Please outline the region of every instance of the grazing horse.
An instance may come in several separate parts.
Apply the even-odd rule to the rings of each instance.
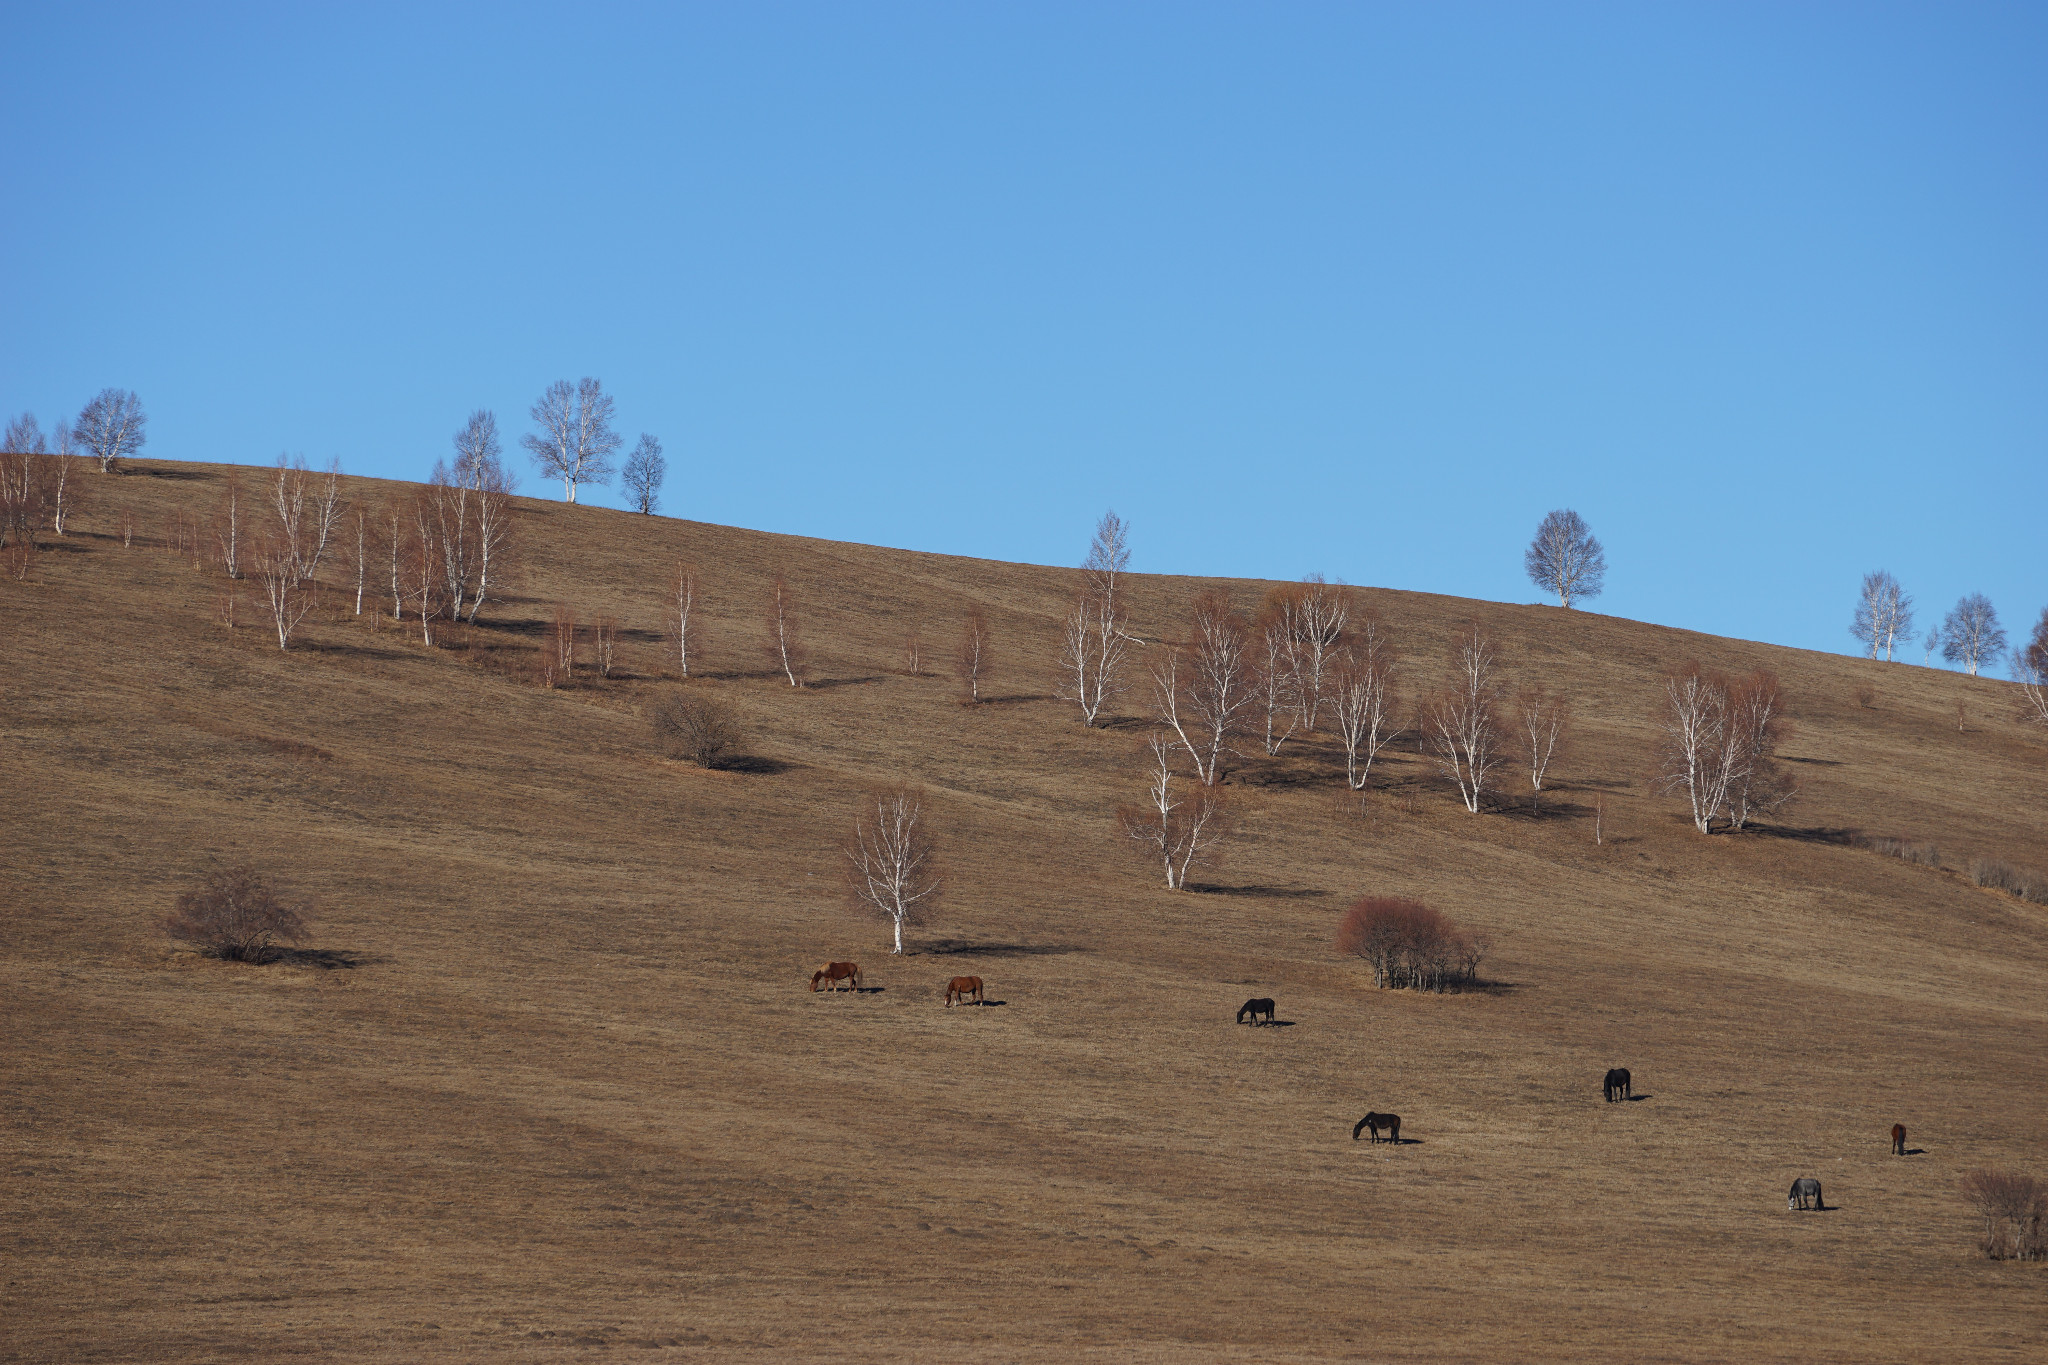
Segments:
[[[1891,1136],[1892,1150],[1894,1154],[1904,1155],[1906,1151],[1906,1140],[1907,1134],[1904,1125],[1895,1123],[1891,1130]]]
[[[977,976],[953,977],[949,983],[946,994],[946,1006],[950,1007],[957,997],[964,1005],[971,997],[974,1001],[985,1003],[983,979]]]
[[[848,981],[857,993],[861,988],[861,971],[858,964],[851,962],[835,961],[824,964],[811,978],[810,990],[814,992],[818,990],[821,982],[826,982],[829,989],[838,990],[840,981]]]
[[[1236,1014],[1236,1022],[1245,1023],[1249,1015],[1255,1025],[1258,1021],[1258,1016],[1263,1015],[1267,1024],[1273,1023],[1276,1008],[1275,1001],[1271,998],[1254,998],[1245,1002]]]
[[[1370,1140],[1374,1143],[1381,1141],[1380,1133],[1383,1128],[1389,1131],[1389,1140],[1399,1146],[1401,1140],[1399,1135],[1401,1119],[1398,1115],[1373,1112],[1366,1115],[1354,1126],[1353,1140],[1356,1141],[1361,1130],[1370,1130]]]
[[[1607,1072],[1603,1082],[1604,1097],[1609,1103],[1627,1099],[1631,1092],[1631,1074],[1626,1068],[1614,1068]]]
[[[1794,1181],[1788,1193],[1788,1211],[1806,1209],[1825,1210],[1820,1182],[1815,1178],[1803,1177]]]

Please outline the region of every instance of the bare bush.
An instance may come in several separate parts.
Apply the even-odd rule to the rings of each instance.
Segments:
[[[1602,547],[1580,515],[1568,508],[1551,511],[1543,520],[1525,554],[1525,569],[1532,582],[1559,597],[1560,605],[1569,609],[1575,599],[1596,597],[1603,589],[1606,566]]]
[[[1160,861],[1168,889],[1184,889],[1189,870],[1214,859],[1214,851],[1230,831],[1229,809],[1220,788],[1199,784],[1185,795],[1177,785],[1171,762],[1174,743],[1157,731],[1146,741],[1146,796],[1141,804],[1120,807],[1116,815],[1120,832]]]
[[[1204,785],[1215,786],[1221,774],[1220,763],[1232,737],[1240,731],[1255,698],[1247,627],[1221,590],[1207,590],[1196,598],[1191,612],[1188,642],[1169,647],[1153,669],[1155,719],[1174,733],[1193,761],[1197,776]]]
[[[1981,856],[1972,859],[1967,872],[1973,885],[2002,891],[2021,899],[2037,902],[2048,902],[2048,878],[2033,870],[2019,867],[1996,858]]]
[[[1349,906],[1336,931],[1336,947],[1340,952],[1359,957],[1371,968],[1376,988],[1411,988],[1439,993],[1476,982],[1478,969],[1490,950],[1490,941],[1482,934],[1465,931],[1447,917],[1419,901],[1400,897],[1364,896]]]
[[[1508,755],[1508,734],[1500,719],[1499,689],[1495,681],[1495,647],[1477,621],[1471,621],[1453,648],[1451,683],[1427,695],[1420,704],[1416,724],[1426,751],[1433,757],[1440,774],[1454,782],[1468,811],[1478,813],[1485,793],[1495,789]]]
[[[943,887],[935,840],[926,816],[924,792],[907,784],[875,789],[863,801],[852,832],[841,847],[846,861],[848,893],[856,907],[878,915],[890,923],[894,933],[893,953],[903,953],[903,927],[919,922],[937,902]]]
[[[1913,864],[1939,868],[1941,864],[1938,847],[1933,842],[1915,841],[1899,837],[1858,835],[1855,840],[1856,846]]]
[[[785,574],[777,572],[771,582],[765,620],[766,632],[765,648],[772,665],[784,673],[791,687],[802,688],[807,677],[808,652],[803,645],[797,617],[797,604]]]
[[[955,675],[959,682],[962,702],[966,704],[980,703],[992,661],[992,637],[986,613],[978,604],[969,608],[964,618],[955,653]]]
[[[177,898],[174,910],[160,921],[160,927],[172,940],[193,944],[204,954],[224,960],[263,963],[275,959],[281,945],[304,940],[310,908],[304,901],[292,899],[249,864],[241,863],[206,874]]]
[[[715,768],[732,755],[741,741],[740,727],[730,708],[719,700],[696,691],[679,689],[663,695],[650,707],[649,722],[661,750],[667,757],[685,760],[704,768]]]
[[[1961,1193],[1985,1221],[1979,1244],[1987,1258],[1995,1260],[2036,1260],[2048,1258],[2048,1185],[2031,1176],[2011,1171],[1980,1169],[1967,1173],[1960,1182]]]

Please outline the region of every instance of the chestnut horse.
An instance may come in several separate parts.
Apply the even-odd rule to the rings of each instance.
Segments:
[[[1399,1135],[1401,1120],[1398,1115],[1373,1112],[1364,1116],[1354,1128],[1353,1137],[1355,1142],[1361,1130],[1370,1130],[1370,1140],[1374,1143],[1381,1141],[1380,1133],[1383,1128],[1389,1131],[1389,1140],[1399,1146],[1401,1140]]]
[[[1892,1150],[1894,1154],[1904,1155],[1906,1150],[1906,1130],[1903,1124],[1895,1124],[1891,1130]]]
[[[957,997],[964,1005],[970,998],[977,1002],[985,1003],[983,979],[977,976],[953,977],[947,986],[945,1006],[950,1007]]]
[[[810,991],[818,991],[821,981],[826,983],[830,989],[837,990],[841,981],[848,981],[857,993],[861,988],[861,970],[855,962],[835,961],[824,964],[811,978]]]

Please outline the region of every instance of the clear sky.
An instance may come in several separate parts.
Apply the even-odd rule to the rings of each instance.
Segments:
[[[670,456],[665,512],[747,527],[1006,559],[1073,564],[1106,506],[1132,519],[1139,570],[1344,580],[1511,601],[1536,600],[1520,552],[1547,509],[1576,507],[1607,545],[1610,588],[1594,609],[1716,633],[1840,651],[1860,574],[1885,566],[1919,599],[1923,626],[1964,592],[1987,592],[2016,637],[2048,602],[2048,9],[2038,4],[982,4],[1,5],[0,415],[33,409],[46,427],[107,384],[138,390],[151,414],[151,456],[263,464],[289,450],[363,474],[423,478],[472,407],[494,408],[513,445],[545,384],[594,374],[616,395],[625,436],[656,432]],[[523,491],[560,496],[526,468]]]

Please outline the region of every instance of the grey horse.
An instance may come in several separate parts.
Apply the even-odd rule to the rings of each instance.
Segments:
[[[1820,1181],[1811,1177],[1803,1177],[1793,1181],[1788,1194],[1788,1211],[1806,1209],[1825,1210]]]

